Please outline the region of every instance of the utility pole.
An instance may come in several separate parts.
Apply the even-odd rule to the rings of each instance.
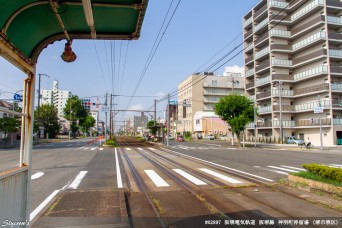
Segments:
[[[280,81],[278,82],[279,88],[279,100],[280,110],[279,108],[280,112],[280,130],[281,140],[281,144],[283,144],[283,129],[282,114],[282,88],[283,90],[282,85],[284,84]]]
[[[167,110],[167,146],[169,146],[169,142],[170,126],[170,94],[168,94]]]
[[[39,78],[38,83],[38,101],[37,116],[37,121],[39,128],[40,126],[40,100],[41,94],[40,92],[41,78],[42,75],[48,77],[49,77],[48,75],[44,74],[38,74]],[[40,128],[38,131],[37,138],[37,142],[39,141],[40,133]]]
[[[105,101],[105,108],[106,106],[105,113],[105,142],[107,139],[107,99],[108,93],[106,93],[105,98],[106,96]]]
[[[256,148],[257,136],[257,122],[256,118],[257,120],[256,111],[256,107],[257,109],[256,104],[256,93],[254,96],[254,138],[255,136],[254,141],[255,139],[254,145]]]
[[[320,150],[323,150],[323,146],[322,131],[322,123],[321,114],[322,114],[320,110],[319,115],[320,131]],[[320,95],[318,95],[319,107],[321,107],[321,102]]]
[[[70,108],[69,121],[69,126],[70,124],[69,129],[69,141],[71,138],[71,132],[72,118],[71,102],[72,101],[70,98],[69,102],[70,100],[70,105],[69,103]]]
[[[110,130],[109,135],[110,133],[110,139],[112,139],[112,94],[110,94],[110,118],[109,116],[110,120]]]

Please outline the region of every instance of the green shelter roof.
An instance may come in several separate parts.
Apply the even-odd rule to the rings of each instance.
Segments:
[[[148,0],[44,0],[0,0],[0,39],[10,44],[23,56],[36,63],[39,54],[48,44],[57,40],[68,39],[101,39],[112,40],[125,39],[130,40],[139,38],[142,24],[147,6]],[[87,8],[85,2],[88,2],[90,7]],[[92,18],[93,23],[89,22]]]

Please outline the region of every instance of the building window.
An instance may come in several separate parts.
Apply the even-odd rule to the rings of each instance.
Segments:
[[[212,81],[212,86],[217,86],[217,81],[215,80]]]

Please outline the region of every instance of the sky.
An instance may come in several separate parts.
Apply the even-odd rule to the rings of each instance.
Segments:
[[[229,71],[243,69],[243,54],[238,54],[235,58],[231,58],[242,49],[242,17],[257,4],[260,0],[217,0],[213,1],[205,0],[184,0],[180,2],[156,50],[152,60],[144,72],[144,68],[157,36],[160,31],[164,32],[166,25],[180,0],[149,0],[141,31],[141,36],[139,40],[130,41],[74,40],[72,47],[77,56],[76,62],[70,63],[63,62],[60,57],[64,48],[66,41],[58,41],[51,44],[41,52],[37,64],[37,73],[49,75],[41,77],[41,89],[52,89],[52,80],[58,80],[60,90],[68,90],[81,98],[90,98],[94,103],[99,96],[100,105],[104,103],[104,94],[115,94],[114,101],[116,110],[153,110],[154,99],[160,100],[169,93],[174,95],[177,89],[177,85],[193,73],[207,71],[215,71],[215,74],[222,75],[227,66]],[[23,89],[23,81],[26,75],[0,57],[0,99],[12,99],[15,92]],[[141,115],[136,112],[119,112],[116,116],[117,120],[122,120],[134,115]],[[166,100],[157,103],[157,116],[163,117],[166,105]],[[216,60],[230,52],[235,47],[239,48],[217,65],[209,67]],[[171,9],[163,28],[161,27],[170,4]],[[172,96],[170,100],[177,100],[177,96]],[[130,98],[133,94],[137,97]],[[100,116],[103,121],[103,113]],[[36,87],[38,89],[38,79]]]

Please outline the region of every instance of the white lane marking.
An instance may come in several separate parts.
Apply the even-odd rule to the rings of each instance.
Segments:
[[[148,148],[151,150],[156,150],[153,148]]]
[[[30,215],[30,221],[32,221],[41,210],[56,196],[59,192],[59,191],[64,190],[67,186],[67,185],[62,188],[58,190],[56,190],[51,194],[36,208]]]
[[[92,148],[89,150],[96,150],[96,148]]]
[[[37,179],[44,175],[44,173],[42,172],[38,172],[36,173],[31,176],[31,180]]]
[[[117,180],[118,188],[123,188],[122,180],[121,175],[120,167],[117,153],[117,149],[115,147],[115,152],[116,166],[117,176]]]
[[[250,176],[260,179],[265,180],[271,182],[273,182],[273,180],[262,177],[252,174],[235,169],[228,167],[215,163],[211,162],[201,159],[191,156],[180,153],[172,150],[166,149],[164,150],[169,151],[173,153],[178,154],[182,156],[190,158],[204,162],[210,164],[220,167],[225,169],[234,171],[240,173]]]
[[[273,166],[266,166],[274,169],[282,170],[283,171],[294,172],[298,172],[300,171],[296,170],[284,168]]]
[[[180,149],[189,150],[189,148],[184,146],[179,146]]]
[[[153,170],[144,170],[145,172],[154,183],[157,187],[166,187],[170,185],[168,184]]]
[[[126,150],[129,150],[127,151],[132,150],[130,148],[126,148]]]
[[[144,150],[142,148],[138,148],[138,150]]]
[[[207,173],[217,177],[221,179],[229,182],[235,184],[241,184],[242,182],[237,180],[224,175],[208,169],[204,168],[199,168],[199,170],[200,170]]]
[[[100,148],[100,152],[101,151],[105,148]]]
[[[195,177],[184,171],[180,169],[173,169],[173,171],[174,171],[196,185],[206,185],[208,184],[204,182]]]
[[[205,145],[213,145],[211,146],[221,147],[221,145],[215,144],[202,143]]]
[[[81,182],[83,178],[84,178],[88,171],[81,171],[76,177],[74,181],[70,184],[69,188],[76,189],[77,189],[77,188]]]
[[[272,172],[274,172],[280,174],[288,175],[288,173],[287,172],[283,172],[278,170],[269,169],[258,166],[253,166],[256,168],[258,168]]]
[[[84,150],[88,150],[89,148],[88,147],[84,147]]]
[[[281,167],[289,168],[292,169],[302,171],[306,171],[306,170],[302,168],[298,168],[290,166],[281,165]]]

